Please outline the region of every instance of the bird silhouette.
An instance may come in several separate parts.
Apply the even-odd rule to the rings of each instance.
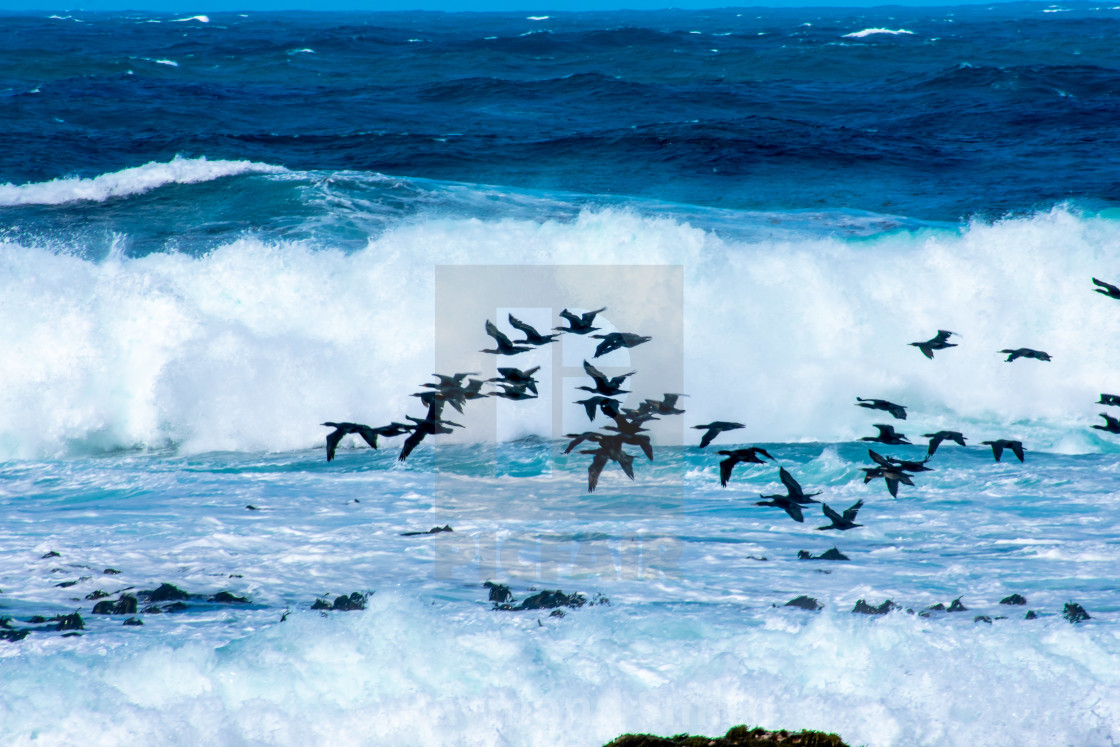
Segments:
[[[372,427],[363,424],[347,422],[323,422],[323,426],[331,427],[335,429],[332,433],[328,434],[326,440],[326,453],[328,462],[334,459],[337,447],[344,436],[351,434],[356,434],[360,436],[374,449],[378,449],[377,440],[378,436],[391,437],[405,434],[411,431],[413,426],[394,422],[386,426]]]
[[[892,403],[888,401],[880,399],[868,399],[857,397],[857,401],[856,405],[865,408],[886,411],[895,418],[904,420],[907,418],[906,407]]]
[[[569,327],[554,327],[554,331],[564,332],[574,334],[585,335],[600,328],[593,327],[595,316],[599,313],[607,309],[604,307],[593,311],[585,312],[579,316],[565,309],[558,314],[569,322]]]
[[[1011,362],[1019,358],[1031,358],[1043,361],[1051,361],[1051,356],[1047,353],[1041,351],[1028,348],[1019,348],[1015,349],[1005,349],[998,351],[1003,354],[1009,354],[1005,362]]]
[[[1013,452],[1020,462],[1024,462],[1024,449],[1021,441],[1005,439],[999,439],[991,441],[983,441],[980,443],[991,446],[995,461],[1000,462],[1004,449],[1009,449]]]
[[[908,344],[912,346],[918,347],[927,358],[932,359],[934,351],[942,350],[947,348],[956,346],[956,344],[947,342],[948,338],[955,333],[945,330],[939,330],[936,336],[924,342],[913,342]]]
[[[767,459],[773,460],[773,458],[765,449],[757,447],[749,447],[732,450],[722,450],[717,453],[728,457],[720,462],[720,474],[721,486],[726,486],[730,480],[734,467],[741,463],[753,463],[764,464],[763,460],[759,458],[759,454]]]
[[[1092,282],[1100,287],[1092,289],[1095,291],[1111,298],[1120,300],[1120,287],[1108,283],[1097,279],[1098,278],[1092,278]]]
[[[714,438],[724,431],[739,429],[745,427],[742,423],[723,421],[714,421],[708,424],[692,426],[692,428],[706,431],[702,436],[699,446],[699,448],[704,448],[708,446]]]
[[[501,376],[485,380],[488,382],[498,382],[508,384],[515,386],[523,386],[527,388],[535,394],[539,393],[536,385],[538,382],[532,375],[541,368],[537,366],[525,371],[512,367],[498,367],[497,371]]]
[[[585,360],[583,366],[588,375],[595,381],[595,387],[579,386],[578,389],[609,397],[630,392],[621,388],[626,378],[635,375],[636,370],[616,377],[609,378],[599,370]]]
[[[830,519],[831,523],[825,526],[817,527],[818,530],[829,530],[833,529],[842,530],[847,530],[864,525],[854,523],[857,514],[864,502],[860,500],[845,510],[843,514],[839,514],[826,503],[822,503],[822,510],[826,517]]]
[[[649,336],[642,336],[631,333],[613,332],[605,335],[591,335],[591,337],[602,340],[598,345],[593,357],[597,358],[622,347],[631,348],[653,339]]]
[[[927,456],[931,457],[936,451],[939,445],[946,440],[951,440],[962,446],[966,445],[964,436],[960,432],[943,430],[935,433],[923,434],[923,437],[929,438]]]
[[[871,437],[861,437],[862,441],[878,442],[890,445],[898,445],[910,443],[904,434],[897,433],[892,425],[886,424],[873,424],[874,427],[878,429],[878,435]]]
[[[1117,418],[1104,413],[1099,413],[1099,416],[1105,419],[1105,425],[1091,425],[1092,428],[1115,434],[1120,434],[1120,419]]]
[[[486,333],[496,340],[497,347],[493,349],[484,349],[479,352],[489,353],[499,355],[514,355],[532,350],[535,348],[522,345],[514,345],[505,334],[500,331],[491,321],[486,320],[485,327]]]
[[[525,339],[516,341],[518,343],[527,344],[535,346],[539,346],[554,342],[560,334],[541,335],[535,328],[510,314],[509,313],[508,320],[511,326],[520,331],[525,335]]]

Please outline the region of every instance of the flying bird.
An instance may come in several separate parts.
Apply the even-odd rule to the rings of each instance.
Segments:
[[[998,351],[1003,354],[1009,354],[1005,362],[1011,362],[1019,358],[1031,358],[1043,361],[1051,361],[1051,356],[1047,353],[1041,351],[1028,348],[1019,348],[1015,349],[1005,349]]]
[[[611,439],[601,439],[599,448],[594,450],[582,450],[580,453],[593,455],[593,460],[588,470],[589,485],[588,492],[593,492],[603,469],[609,461],[616,461],[628,477],[632,480],[634,479],[633,466],[633,456],[621,449],[621,440]]]
[[[895,418],[904,420],[907,418],[906,407],[880,399],[868,399],[857,397],[857,401],[856,405],[865,408],[886,411]]]
[[[498,367],[497,372],[502,376],[494,378],[487,379],[486,382],[499,382],[516,386],[523,386],[527,388],[535,394],[539,394],[536,385],[538,382],[532,375],[539,370],[540,366],[536,366],[526,371],[513,367]]]
[[[576,404],[580,404],[584,406],[586,412],[589,420],[594,420],[597,407],[606,417],[612,417],[620,412],[620,405],[619,401],[605,396],[598,395],[584,400],[576,401]]]
[[[597,358],[622,347],[631,348],[635,347],[652,339],[650,336],[643,336],[631,333],[614,332],[604,335],[591,335],[593,338],[602,340],[597,347],[593,357]]]
[[[929,438],[927,456],[931,458],[940,444],[946,440],[951,440],[962,446],[966,445],[964,436],[960,432],[943,430],[935,433],[923,434],[923,437]]]
[[[1104,413],[1100,413],[1099,416],[1105,419],[1105,425],[1091,425],[1092,428],[1115,434],[1120,434],[1120,419],[1117,418]]]
[[[899,468],[888,466],[879,466],[870,468],[861,468],[865,473],[864,484],[869,483],[872,479],[883,478],[892,497],[897,497],[897,493],[899,484],[913,485],[911,478],[906,472]]]
[[[462,427],[460,424],[441,419],[442,404],[434,403],[429,406],[426,418],[421,419],[410,416],[405,416],[416,424],[405,441],[398,457],[398,461],[404,461],[427,435],[449,434],[453,431],[447,426]]]
[[[1097,403],[1107,406],[1120,406],[1120,395],[1101,393],[1100,398]]]
[[[863,504],[863,500],[859,500],[843,512],[843,514],[839,514],[826,503],[822,504],[822,510],[826,517],[830,519],[831,523],[825,526],[817,527],[818,530],[828,530],[832,529],[843,530],[859,527],[864,525],[854,523],[857,514]]]
[[[535,328],[528,324],[509,314],[508,318],[509,324],[524,334],[526,339],[516,341],[519,343],[539,346],[554,342],[560,334],[541,335]]]
[[[759,454],[767,459],[773,460],[772,456],[762,448],[756,447],[750,447],[733,450],[722,450],[717,453],[728,457],[720,462],[720,478],[722,486],[726,486],[730,480],[734,467],[741,463],[753,463],[764,464],[763,460],[759,458]]]
[[[514,355],[532,350],[535,348],[522,345],[514,345],[507,336],[503,333],[490,321],[486,320],[485,327],[486,333],[496,340],[497,346],[495,349],[486,349],[479,351],[498,355]]]
[[[360,436],[374,449],[378,449],[377,440],[378,436],[391,437],[405,434],[411,431],[413,426],[394,422],[389,425],[375,428],[362,424],[347,422],[324,422],[324,426],[335,428],[326,438],[326,453],[328,462],[333,460],[338,445],[344,436],[351,434],[356,434]]]
[[[1095,291],[1111,298],[1120,300],[1120,287],[1108,283],[1097,279],[1098,278],[1092,278],[1092,282],[1100,287],[1092,289]]]
[[[746,427],[740,423],[724,421],[714,421],[708,424],[692,426],[692,428],[707,431],[703,434],[698,448],[704,448],[708,446],[716,436],[725,431]]]
[[[609,397],[630,392],[621,388],[626,378],[635,374],[635,370],[617,377],[609,378],[599,370],[585,360],[583,365],[586,372],[595,381],[595,387],[579,386],[578,389]]]
[[[932,359],[934,351],[941,350],[957,345],[947,342],[948,338],[955,333],[945,330],[939,330],[936,336],[924,342],[913,342],[908,344],[912,346],[918,347],[927,358]]]
[[[819,495],[820,491],[812,493],[806,494],[799,483],[796,480],[784,467],[780,467],[779,478],[787,490],[787,495],[783,496],[760,496],[763,498],[784,498],[794,503],[804,505],[815,503],[819,501],[812,500],[812,496]]]
[[[995,461],[1000,462],[1004,449],[1009,449],[1013,452],[1020,462],[1024,462],[1024,449],[1021,441],[1004,439],[999,439],[992,441],[983,441],[980,443],[991,446]]]
[[[873,424],[878,431],[878,435],[873,437],[863,437],[859,440],[866,441],[883,443],[887,445],[894,445],[907,444],[911,443],[903,434],[897,433],[892,425],[886,424]]]
[[[569,322],[569,327],[560,327],[552,328],[556,331],[565,332],[574,334],[585,335],[600,328],[593,327],[595,316],[599,313],[607,309],[604,307],[593,311],[585,312],[579,317],[565,308],[559,315]]]
[[[688,395],[676,393],[664,393],[662,400],[648,399],[644,400],[639,406],[639,412],[644,411],[652,412],[659,415],[683,414],[685,411],[676,407],[677,401],[679,397],[689,396]]]

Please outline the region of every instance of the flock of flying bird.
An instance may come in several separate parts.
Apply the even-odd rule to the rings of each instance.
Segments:
[[[470,378],[478,373],[433,374],[439,381],[420,385],[426,390],[412,394],[428,407],[425,418],[405,416],[409,423],[392,422],[379,428],[351,422],[327,422],[322,424],[334,429],[326,438],[327,461],[333,460],[339,443],[347,435],[356,434],[377,450],[379,438],[407,435],[398,458],[404,461],[425,437],[451,433],[460,424],[442,418],[446,404],[462,414],[466,401],[492,396],[513,400],[535,399],[538,395],[536,373],[540,366],[524,370],[513,367],[497,367],[498,377],[487,379]],[[594,385],[576,387],[590,395],[576,404],[583,405],[591,422],[599,411],[614,423],[599,430],[565,434],[570,440],[565,455],[587,442],[596,447],[577,452],[593,457],[588,469],[588,491],[593,492],[603,469],[613,460],[632,480],[634,457],[623,446],[636,446],[652,462],[654,449],[643,425],[662,416],[684,414],[677,406],[682,393],[665,393],[661,399],[646,399],[636,408],[625,408],[618,397],[629,393],[624,383],[635,371],[610,378],[585,359],[582,366]],[[620,348],[631,348],[649,341],[652,337],[622,332],[596,334],[595,318],[605,307],[577,315],[565,308],[559,315],[569,323],[544,334],[510,314],[508,323],[525,337],[514,342],[487,319],[485,332],[495,340],[495,347],[480,352],[511,357],[554,342],[561,334],[588,335],[599,340],[594,359]],[[923,435],[928,441],[926,457],[920,461],[897,459],[868,450],[874,466],[862,468],[865,483],[882,478],[892,496],[897,496],[899,485],[913,485],[913,474],[931,469],[926,465],[945,440],[966,446],[966,437],[958,431],[943,430]],[[854,521],[863,503],[861,499],[840,514],[805,491],[786,467],[780,467],[779,478],[786,489],[786,494],[766,495],[756,505],[781,508],[796,522],[804,522],[803,506],[819,502],[830,523],[817,529],[845,530],[861,526]],[[764,463],[763,458],[775,461],[763,448],[751,447],[720,451],[720,484],[726,487],[737,464]],[[698,448],[706,448],[722,433],[746,427],[740,422],[715,421],[691,427],[703,431]],[[909,343],[932,361],[935,352],[958,346],[948,341],[955,333],[941,329],[931,340]],[[907,419],[906,407],[886,400],[856,397],[856,406],[886,412],[899,421]],[[878,435],[864,437],[859,440],[887,445],[912,444],[890,424],[874,424]],[[994,459],[999,462],[1007,449],[1023,462],[1025,449],[1019,440],[998,439],[980,442],[991,447]],[[1051,361],[1049,354],[1030,348],[1002,349],[1008,363],[1020,358]],[[1092,277],[1095,291],[1120,301],[1120,288]],[[1120,435],[1120,419],[1101,413],[1106,422],[1093,428]],[[1097,404],[1120,407],[1120,395],[1102,393]],[[493,384],[491,391],[482,392],[484,384]]]

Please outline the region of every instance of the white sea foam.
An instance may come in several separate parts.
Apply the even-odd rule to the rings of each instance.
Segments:
[[[31,205],[55,205],[86,200],[101,202],[113,198],[139,194],[170,184],[193,184],[229,176],[251,173],[281,173],[283,168],[266,164],[246,161],[231,161],[176,157],[168,163],[154,162],[91,178],[60,178],[46,182],[17,185],[10,183],[0,185],[0,206]],[[178,65],[170,60],[152,60],[161,64]]]
[[[884,28],[869,28],[854,32],[845,34],[843,38],[861,38],[874,35],[886,34],[887,35],[913,35],[914,32],[904,29],[895,30]]]
[[[454,613],[388,591],[373,596],[366,611],[325,617],[301,611],[218,649],[185,636],[153,637],[150,626],[170,627],[172,615],[149,616],[130,644],[107,657],[103,637],[20,642],[20,656],[4,660],[6,695],[0,707],[0,733],[6,744],[118,744],[124,741],[161,741],[174,732],[176,743],[555,745],[559,733],[567,744],[603,744],[624,732],[720,734],[734,723],[837,731],[850,745],[1107,744],[1117,736],[1120,694],[1111,634],[1076,628],[1063,622],[994,626],[921,621],[903,615],[875,621],[842,613],[774,612],[764,627],[745,627],[686,613],[652,618],[624,607],[584,610],[539,626],[535,615],[505,615],[484,610]]]
[[[172,19],[172,22],[182,22],[197,21],[203,23],[209,23],[210,21],[209,17],[205,15],[196,15],[194,16],[176,19]]]
[[[690,423],[726,418],[750,424],[742,437],[752,441],[842,441],[872,434],[873,413],[853,407],[857,396],[889,399],[911,407],[904,431],[913,436],[940,428],[963,429],[973,438],[1018,437],[1032,449],[1074,453],[1116,448],[1108,436],[1094,430],[1099,392],[1120,392],[1120,351],[1108,343],[1120,335],[1116,302],[1092,291],[1090,276],[1107,278],[1120,263],[1120,236],[1114,221],[1055,211],[952,231],[903,232],[853,241],[827,237],[727,240],[669,218],[644,218],[625,211],[584,212],[572,221],[426,219],[410,221],[380,235],[362,250],[348,254],[297,243],[271,244],[246,236],[199,258],[172,253],[94,263],[44,248],[0,244],[0,322],[8,331],[0,375],[0,451],[9,456],[52,455],[76,448],[158,446],[172,441],[191,451],[300,449],[321,441],[320,422],[330,419],[389,421],[408,412],[408,394],[434,370],[433,266],[464,264],[678,264],[684,267],[684,368]],[[907,343],[931,338],[939,328],[956,332],[956,346],[928,360]],[[1047,350],[1054,360],[1004,362],[999,350],[1018,346]],[[476,370],[495,361],[479,354],[454,370]],[[479,317],[473,351],[489,344]],[[639,374],[635,397],[661,394],[643,390]],[[640,370],[641,347],[629,359]],[[592,303],[611,306],[610,292]]]

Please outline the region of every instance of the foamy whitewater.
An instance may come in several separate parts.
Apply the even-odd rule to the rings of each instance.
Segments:
[[[0,744],[217,744],[602,745],[624,732],[722,734],[735,724],[835,732],[851,745],[1107,745],[1120,741],[1119,436],[1093,427],[1120,413],[1097,399],[1120,388],[1120,302],[1094,290],[1092,278],[1120,284],[1115,46],[1120,20],[1109,8],[1015,4],[986,9],[790,10],[484,14],[29,14],[0,24],[0,139],[0,666]],[[599,327],[652,336],[648,343],[593,359],[612,376],[632,371],[625,407],[678,390],[684,411],[651,424],[654,460],[635,452],[633,481],[612,463],[588,492],[588,457],[562,436],[610,424],[575,404],[597,341],[565,333],[554,344],[510,358],[488,355],[487,319],[514,338],[510,313],[543,330],[562,325],[559,311],[600,309]],[[400,462],[401,438],[345,438],[328,463],[325,421],[384,425],[426,412],[415,396],[436,371],[492,378],[501,366],[541,367],[539,400],[477,400],[442,415],[466,427],[426,440]],[[803,524],[756,500],[782,491],[778,465],[838,512],[862,501],[854,530],[825,532],[822,508],[807,504]],[[968,446],[945,442],[897,496],[863,474],[875,452],[921,461],[936,430],[963,431]],[[514,607],[547,589],[582,595],[582,606],[499,610],[484,582],[508,586]],[[775,463],[740,465],[721,488],[718,449],[762,446]],[[695,425],[716,420],[744,423],[701,451]],[[983,440],[1021,439],[1026,457],[995,460]],[[878,423],[891,423],[915,445],[864,443]],[[906,420],[855,406],[857,396],[905,404]],[[955,346],[927,359],[913,346],[947,329]],[[146,597],[164,583],[188,592],[178,607]],[[138,609],[101,614],[93,606],[138,595]],[[1046,351],[1053,360],[1004,360],[1020,346]],[[858,601],[898,606],[884,615],[853,614]],[[817,612],[785,605],[800,595],[817,600]],[[837,548],[849,561],[801,560]],[[337,608],[354,593],[365,609]]]

